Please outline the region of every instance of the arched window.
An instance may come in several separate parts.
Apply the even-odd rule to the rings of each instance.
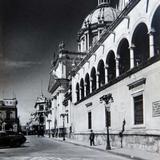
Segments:
[[[135,47],[134,48],[134,65],[136,66],[146,61],[149,57],[149,40],[148,29],[145,23],[140,23],[135,30],[132,38],[132,43],[133,43]]]
[[[108,67],[107,71],[108,69],[108,82],[109,82],[116,78],[116,66],[115,55],[113,51],[110,51],[108,54],[106,61],[106,63]]]
[[[79,83],[77,83],[76,88],[77,101],[77,103],[80,99],[80,92],[79,87]]]
[[[105,71],[104,64],[103,60],[100,60],[98,64],[98,68],[97,69],[99,73],[99,77],[98,81],[99,87],[103,86],[105,83]]]
[[[90,83],[89,74],[87,73],[85,77],[85,83],[86,91],[86,95],[87,97],[90,93]]]
[[[92,91],[96,90],[96,71],[94,67],[93,67],[91,71],[91,79],[92,83],[91,81],[92,87]]]
[[[122,39],[118,47],[118,53],[117,53],[119,56],[119,71],[120,75],[129,70],[130,68],[130,57],[129,44],[127,39]]]
[[[154,32],[150,34],[153,34],[154,38],[154,49],[155,55],[160,54],[160,6],[159,6],[154,14],[152,22],[152,26],[151,24],[153,31]]]
[[[85,80],[81,79],[80,84],[81,97],[82,100],[84,97],[84,81]]]

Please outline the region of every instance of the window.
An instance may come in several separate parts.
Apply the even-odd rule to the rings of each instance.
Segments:
[[[9,120],[10,118],[10,114],[13,112],[7,111],[6,112],[6,119]]]
[[[92,129],[92,116],[91,112],[88,112],[88,129]]]
[[[40,105],[39,108],[40,111],[43,111],[44,110],[44,106],[42,105]]]
[[[46,121],[45,120],[43,116],[41,114],[39,118],[39,123],[42,124]]]
[[[80,95],[79,84],[77,82],[76,89],[77,99],[77,103],[80,99]]]
[[[80,84],[81,97],[82,100],[84,97],[84,81],[85,80],[81,79]]]
[[[135,125],[139,124],[143,124],[143,95],[139,95],[139,96],[134,97],[134,123]]]

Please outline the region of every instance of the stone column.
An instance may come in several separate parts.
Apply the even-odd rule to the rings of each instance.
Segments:
[[[87,50],[89,50],[90,46],[90,44],[89,39],[90,41],[89,34],[89,30],[87,33]]]
[[[82,97],[82,95],[81,97],[82,93],[82,87],[79,87],[79,98],[81,101]]]
[[[133,44],[129,47],[130,51],[130,67],[131,69],[134,68],[134,51],[135,45]]]
[[[100,76],[99,78],[100,74],[98,70],[97,72],[96,77],[96,86],[97,90],[101,85],[100,83],[99,85],[99,80]]]
[[[66,78],[66,63],[64,61],[62,64],[62,78]]]
[[[105,82],[107,85],[108,81],[108,64],[106,64],[104,68],[105,70]]]
[[[87,96],[86,91],[86,89],[87,83],[84,83],[84,97],[86,97]]]
[[[149,40],[150,54],[150,58],[154,56],[154,35],[153,35],[155,31],[154,29],[151,29],[148,34],[149,34]]]
[[[100,38],[101,33],[100,35],[100,29],[98,29],[98,41]]]
[[[92,88],[93,78],[91,76],[90,81],[90,93],[92,93]]]
[[[116,77],[120,76],[119,75],[119,58],[121,57],[117,56],[116,59]]]

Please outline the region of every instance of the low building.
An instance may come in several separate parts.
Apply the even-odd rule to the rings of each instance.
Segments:
[[[16,98],[12,98],[14,99],[4,99],[0,101],[0,130],[11,130],[17,132],[19,129],[19,119],[17,113],[17,104],[18,102]]]
[[[34,120],[35,124],[34,125],[37,131],[36,131],[38,135],[44,136],[44,135],[46,128],[46,113],[47,103],[48,101],[46,97],[42,94],[41,96],[37,97],[37,99],[34,107],[36,110],[34,114]]]

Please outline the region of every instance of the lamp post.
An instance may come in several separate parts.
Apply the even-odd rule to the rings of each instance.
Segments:
[[[109,135],[109,124],[110,118],[109,120],[110,109],[110,105],[113,101],[113,99],[112,94],[108,93],[110,94],[104,95],[101,97],[100,96],[100,100],[101,104],[103,102],[105,102],[106,116],[107,126],[106,124],[107,132],[107,141],[106,150],[111,150],[110,142]]]
[[[65,141],[65,116],[67,116],[67,114],[65,113],[63,113],[59,116],[62,117],[63,123],[63,141]]]
[[[49,125],[49,139],[51,135],[50,132],[50,126],[51,120],[49,118],[47,121]]]

